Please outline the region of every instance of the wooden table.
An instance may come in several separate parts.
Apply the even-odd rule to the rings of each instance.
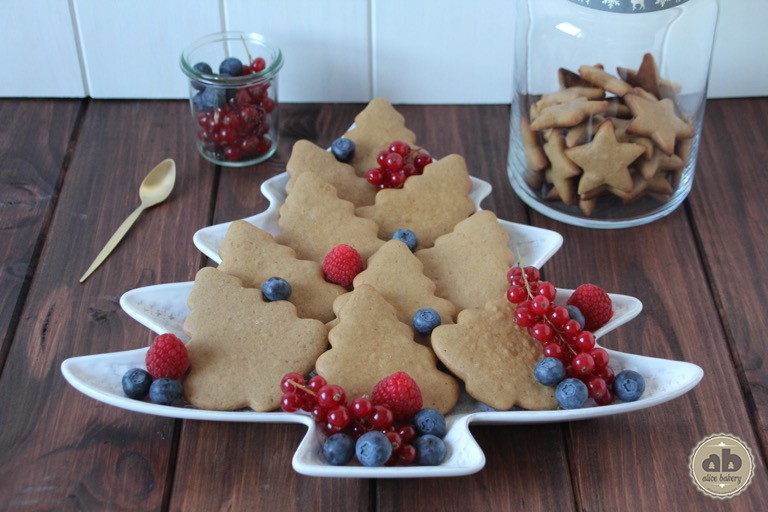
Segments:
[[[216,168],[196,154],[187,103],[177,101],[11,100],[0,100],[0,507],[4,510],[338,510],[342,511],[457,510],[764,510],[768,493],[765,458],[768,453],[767,289],[768,179],[768,99],[718,100],[708,103],[698,169],[691,196],[675,213],[648,226],[618,231],[587,230],[560,224],[531,211],[514,195],[505,176],[509,106],[399,106],[421,141],[437,155],[462,153],[474,175],[492,182],[494,192],[483,204],[503,218],[555,230],[564,235],[564,246],[545,267],[545,276],[564,288],[592,281],[611,291],[636,296],[646,305],[641,316],[604,339],[603,344],[623,351],[695,362],[706,371],[702,383],[689,394],[663,405],[635,413],[582,422],[533,426],[484,426],[471,429],[488,458],[485,468],[472,476],[448,479],[378,480],[310,478],[294,473],[290,459],[304,432],[304,426],[183,421],[123,411],[87,398],[68,385],[58,370],[62,360],[72,356],[137,348],[149,344],[153,334],[124,314],[117,303],[122,292],[145,285],[191,280],[208,261],[193,247],[192,234],[201,227],[250,215],[267,207],[258,187],[265,179],[283,171],[293,143],[303,137],[325,147],[348,126],[362,105],[283,105],[280,146],[275,157],[260,166],[241,170]],[[698,493],[688,475],[688,457],[699,439],[717,432],[735,433],[750,446],[757,460],[757,473],[750,487],[735,499],[719,501]],[[137,185],[152,166],[167,156],[176,159],[179,179],[170,200],[144,215],[106,263],[82,286],[77,279],[122,220],[138,204]]]

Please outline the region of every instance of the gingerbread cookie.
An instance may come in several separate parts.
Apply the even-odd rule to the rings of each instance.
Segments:
[[[190,361],[190,372],[185,379],[184,388],[187,399],[197,408],[213,410],[234,410],[250,406],[254,411],[271,411],[279,406],[282,392],[276,384],[288,372],[308,373],[327,346],[325,326],[316,319],[298,319],[294,305],[286,301],[264,302],[260,290],[243,287],[239,279],[207,266],[199,271],[188,300],[190,314],[184,324],[184,329],[191,338],[187,345]]]
[[[356,212],[358,216],[375,221],[379,226],[379,238],[390,239],[398,229],[408,229],[416,233],[419,248],[432,247],[436,238],[451,231],[456,224],[471,215],[476,206],[469,196],[472,185],[464,159],[458,155],[450,155],[426,166],[422,175],[415,175],[408,178],[401,189],[385,189],[378,192],[374,205],[358,208]]]
[[[583,79],[592,84],[618,96],[622,97],[632,92],[632,86],[629,84],[605,71],[602,67],[584,65],[579,68],[579,74]]]
[[[294,144],[291,155],[286,167],[289,179],[286,185],[286,191],[290,194],[297,176],[306,172],[314,173],[336,188],[337,193],[340,198],[353,203],[356,207],[374,204],[376,189],[364,178],[357,176],[353,167],[337,160],[331,152],[325,150],[306,140],[299,140]]]
[[[415,253],[424,266],[424,274],[435,282],[438,296],[448,299],[460,309],[481,307],[489,300],[505,296],[508,285],[503,277],[515,261],[515,255],[509,247],[510,242],[508,234],[500,225],[494,213],[483,209],[455,226],[452,232],[439,238],[433,248],[419,250]]]
[[[534,368],[541,358],[541,344],[530,336],[526,329],[517,325],[514,318],[514,306],[503,297],[487,303],[483,309],[466,309],[459,314],[456,324],[439,326],[432,332],[432,345],[436,355],[450,371],[465,383],[466,392],[475,399],[498,410],[507,410],[514,406],[535,410],[555,409],[557,405],[554,396],[554,388],[545,386],[536,381],[533,375]]]
[[[665,99],[655,102],[633,94],[624,98],[635,117],[627,130],[629,134],[648,136],[668,155],[674,154],[676,140],[692,138],[694,134],[694,128],[690,123],[680,118],[675,111],[675,105],[671,99]]]
[[[561,200],[567,204],[572,204],[574,200],[574,194],[576,187],[574,178],[582,173],[580,168],[567,157],[565,153],[565,148],[566,142],[560,130],[553,130],[547,142],[543,145],[544,151],[551,164],[550,168],[546,173],[546,181],[552,184],[557,191]]]
[[[219,253],[222,259],[219,270],[239,278],[246,287],[260,288],[265,281],[272,277],[282,277],[290,284],[292,290],[289,301],[296,306],[298,316],[302,318],[315,318],[325,323],[333,319],[333,300],[346,292],[344,288],[326,281],[321,267],[317,262],[298,259],[294,250],[289,247],[278,244],[270,234],[244,221],[235,221],[231,225],[219,249]]]
[[[371,220],[355,216],[353,204],[338,198],[335,188],[313,173],[303,173],[297,177],[291,192],[280,209],[278,242],[289,246],[295,250],[298,258],[320,262],[333,247],[339,244],[346,244],[355,248],[365,260],[385,243],[377,237],[378,226]]]
[[[422,392],[424,407],[431,407],[447,414],[458,401],[459,387],[454,378],[438,370],[436,358],[431,349],[415,342],[409,326],[399,321],[394,307],[386,301],[376,289],[364,283],[354,290],[338,312],[339,322],[329,333],[330,349],[317,358],[316,371],[328,380],[344,388],[348,396],[361,396],[370,392],[379,380],[398,371],[405,371],[416,381]]]
[[[609,103],[605,100],[597,101],[589,100],[583,97],[579,97],[566,103],[557,103],[543,109],[538,109],[538,116],[532,121],[530,126],[532,130],[537,131],[552,128],[572,127],[577,125],[589,117],[606,111],[609,107]]]
[[[387,148],[392,141],[401,140],[413,147],[417,138],[414,133],[406,127],[404,117],[396,111],[390,102],[381,98],[374,98],[355,118],[354,127],[343,135],[355,142],[356,148],[354,157],[350,163],[355,169],[358,176],[365,177],[371,168],[377,167],[376,158],[379,152]]]

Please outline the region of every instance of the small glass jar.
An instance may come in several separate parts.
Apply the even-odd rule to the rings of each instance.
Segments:
[[[514,86],[511,113],[508,173],[513,189],[525,203],[545,215],[568,224],[598,228],[624,228],[648,223],[674,211],[690,192],[695,169],[704,110],[718,8],[716,0],[516,0]]]
[[[189,78],[189,95],[193,121],[196,128],[196,144],[202,156],[215,164],[234,167],[243,167],[260,163],[273,155],[279,142],[278,129],[278,73],[284,62],[281,50],[262,36],[254,33],[222,32],[200,38],[185,49],[180,58],[181,69]]]

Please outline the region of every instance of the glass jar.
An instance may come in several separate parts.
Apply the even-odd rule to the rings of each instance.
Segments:
[[[681,204],[691,189],[700,138],[718,9],[717,0],[516,0],[514,84],[511,114],[508,174],[513,188],[524,202],[544,215],[572,225],[599,228],[622,228],[648,223],[670,213]]]
[[[202,156],[213,163],[225,166],[242,167],[256,164],[270,158],[278,147],[278,73],[284,62],[281,50],[262,36],[254,33],[223,32],[202,37],[187,47],[180,57],[180,67],[189,79],[189,95],[193,121],[196,128],[196,144]]]

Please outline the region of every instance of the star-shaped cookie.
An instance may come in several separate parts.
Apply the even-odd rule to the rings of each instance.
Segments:
[[[601,124],[592,142],[564,150],[566,156],[575,163],[584,171],[579,181],[578,194],[584,194],[604,184],[625,192],[632,191],[632,180],[628,166],[638,158],[645,150],[643,146],[633,143],[619,143],[614,132],[613,124],[609,119]]]
[[[347,291],[342,287],[326,281],[320,263],[298,259],[294,250],[275,241],[271,234],[256,227],[245,221],[234,221],[228,230],[219,250],[222,261],[218,269],[240,279],[246,287],[260,288],[265,281],[272,277],[281,277],[289,283],[292,289],[289,301],[296,306],[298,316],[302,318],[314,318],[326,323],[334,318],[333,301]]]
[[[286,166],[289,179],[286,185],[286,191],[290,194],[297,176],[305,172],[310,172],[316,174],[324,180],[335,187],[340,198],[352,202],[356,207],[373,204],[377,189],[365,179],[357,176],[353,167],[336,159],[333,154],[306,140],[299,140],[293,146],[290,158]]]
[[[515,260],[515,255],[509,247],[510,243],[508,232],[502,228],[494,212],[482,210],[456,225],[452,232],[439,238],[433,248],[417,250],[416,255],[424,266],[424,274],[437,285],[437,295],[451,301],[459,310],[474,307],[482,307],[488,300],[505,296],[508,284],[504,277]]]
[[[514,318],[514,307],[504,297],[488,302],[483,309],[466,309],[459,314],[456,324],[437,327],[432,334],[432,345],[436,355],[454,375],[464,381],[467,393],[477,400],[498,410],[507,410],[514,406],[535,410],[553,409],[558,406],[554,398],[554,388],[541,385],[533,377],[534,368],[542,356],[540,343],[531,337],[526,329],[518,326]]]
[[[673,100],[667,98],[655,102],[633,94],[627,94],[624,99],[635,117],[627,130],[629,134],[648,136],[668,155],[673,155],[676,139],[686,139],[694,136],[694,128],[690,123],[680,118],[675,111],[675,106]]]
[[[298,258],[321,262],[333,247],[339,244],[346,244],[355,248],[365,260],[385,243],[377,237],[378,226],[371,220],[355,216],[353,204],[338,198],[335,188],[312,173],[303,173],[297,177],[291,192],[280,209],[278,224],[280,232],[276,240],[281,244],[287,245],[295,250]]]
[[[565,140],[561,130],[553,130],[547,142],[543,145],[543,149],[551,165],[550,169],[547,173],[547,181],[551,182],[558,193],[561,200],[567,204],[572,204],[574,200],[575,182],[574,178],[582,173],[580,168],[565,155]]]
[[[456,224],[470,215],[476,208],[469,195],[472,185],[464,158],[458,155],[449,155],[426,166],[422,175],[415,175],[408,178],[401,189],[383,189],[376,194],[375,205],[357,208],[356,215],[374,221],[379,225],[379,238],[390,239],[398,229],[409,229],[415,233],[420,248],[431,247],[437,237],[451,231]]]
[[[622,67],[618,67],[617,71],[620,77],[634,87],[639,87],[651,93],[657,98],[673,98],[680,90],[680,86],[662,78],[660,75],[659,69],[651,53],[647,53],[643,55],[640,67],[636,71]]]
[[[379,152],[388,148],[389,144],[397,140],[403,141],[414,147],[416,140],[415,134],[405,126],[405,119],[400,113],[396,111],[390,102],[382,98],[374,98],[355,118],[354,127],[344,135],[355,142],[356,148],[354,157],[350,163],[355,169],[358,176],[365,177],[370,169],[378,166],[376,159]]]
[[[354,289],[338,313],[339,320],[337,325],[331,329],[328,336],[332,348],[317,358],[316,371],[330,382],[343,386],[348,398],[370,394],[374,386],[383,378],[399,371],[407,372],[416,382],[422,392],[424,407],[432,407],[443,413],[449,412],[457,402],[459,391],[458,384],[453,377],[438,370],[435,356],[431,349],[415,342],[410,327],[399,321],[394,307],[386,301],[376,289],[364,284]]]
[[[314,368],[314,362],[327,347],[326,328],[320,321],[312,319],[298,319],[294,305],[286,301],[264,302],[260,290],[242,287],[241,280],[210,267],[199,270],[188,300],[190,314],[183,325],[190,338],[187,345],[190,361],[190,372],[184,380],[184,391],[189,402],[202,409],[221,410],[234,410],[250,406],[255,411],[270,411],[278,408],[282,394],[278,384],[285,374],[291,372],[306,374]]]
[[[530,126],[532,130],[539,131],[551,128],[559,128],[576,126],[589,117],[606,111],[609,107],[609,103],[605,100],[589,100],[584,97],[578,97],[565,103],[557,103],[542,109],[538,109],[538,114],[536,118],[532,120]]]

